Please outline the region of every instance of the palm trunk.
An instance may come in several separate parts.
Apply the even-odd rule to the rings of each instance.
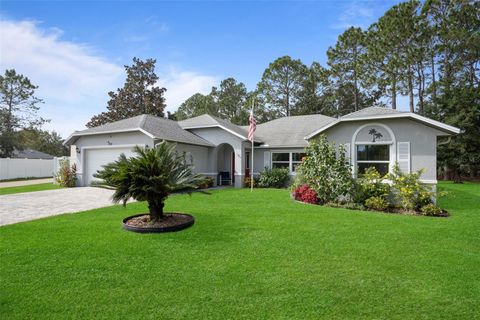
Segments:
[[[163,202],[159,203],[156,203],[156,201],[149,201],[148,204],[150,216],[150,221],[153,223],[159,221],[163,218],[164,214],[163,210],[164,208],[164,204]]]

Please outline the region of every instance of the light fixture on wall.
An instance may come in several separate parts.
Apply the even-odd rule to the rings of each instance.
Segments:
[[[108,140],[107,139],[107,144],[110,145],[112,145],[112,142]]]
[[[76,147],[76,153],[80,154],[81,153],[81,149],[78,147]]]

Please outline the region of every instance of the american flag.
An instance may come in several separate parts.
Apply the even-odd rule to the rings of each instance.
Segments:
[[[253,142],[254,133],[256,129],[256,120],[253,113],[253,110],[251,110],[249,120],[249,121],[248,140],[252,142]]]

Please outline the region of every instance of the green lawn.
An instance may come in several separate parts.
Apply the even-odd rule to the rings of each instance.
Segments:
[[[19,193],[31,192],[56,189],[62,188],[60,186],[52,183],[41,183],[43,184],[38,184],[22,186],[12,187],[0,188],[0,195],[12,194]]]
[[[124,216],[147,210],[144,203],[129,204],[126,209],[117,206],[2,227],[0,233],[1,319],[86,319],[90,318],[183,319],[320,319],[479,319],[480,313],[480,184],[460,184],[443,183],[442,188],[451,192],[440,204],[452,213],[450,218],[438,218],[382,214],[313,206],[292,202],[286,190],[219,190],[210,195],[174,196],[167,201],[167,209],[192,213],[196,218],[196,224],[191,228],[177,233],[163,234],[137,234],[121,230],[120,221]]]

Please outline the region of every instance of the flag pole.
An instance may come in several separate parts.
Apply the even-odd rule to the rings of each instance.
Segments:
[[[250,175],[251,187],[251,192],[253,192],[254,182],[254,131],[252,134],[252,143],[251,162],[251,171]],[[252,106],[252,117],[254,117],[254,113],[255,97],[253,97]]]

